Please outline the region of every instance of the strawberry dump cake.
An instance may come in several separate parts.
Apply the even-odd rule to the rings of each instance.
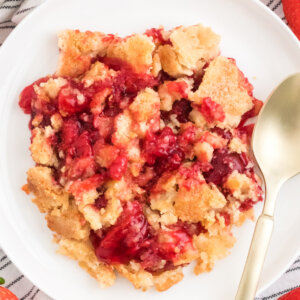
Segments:
[[[211,271],[216,260],[225,257],[235,242],[231,227],[239,226],[248,218],[253,218],[253,205],[262,199],[262,190],[249,153],[249,143],[253,127],[248,120],[257,115],[263,103],[253,97],[253,88],[238,67],[235,60],[220,55],[219,45],[220,37],[207,27],[197,25],[188,27],[179,26],[171,30],[161,28],[148,30],[143,34],[135,34],[122,38],[115,35],[89,31],[67,30],[58,33],[58,43],[60,54],[57,73],[37,80],[22,91],[18,105],[30,116],[31,143],[30,148],[35,166],[28,170],[27,183],[23,189],[34,194],[33,201],[45,215],[48,226],[54,233],[54,240],[59,246],[59,252],[73,259],[103,286],[112,286],[116,272],[127,278],[137,288],[145,290],[153,286],[159,291],[165,290],[183,279],[182,268],[195,260],[194,274]]]

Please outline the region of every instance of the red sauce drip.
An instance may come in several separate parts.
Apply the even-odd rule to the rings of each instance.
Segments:
[[[263,102],[254,98],[253,100],[253,104],[254,104],[253,108],[247,112],[243,115],[239,124],[237,128],[236,127],[236,131],[238,135],[244,142],[248,142],[249,143],[251,139],[254,127],[254,123],[248,124],[250,125],[245,125],[246,122],[250,119],[258,115],[263,105]]]
[[[241,140],[243,140],[245,142],[250,142],[253,132],[254,128],[254,124],[250,124],[245,126],[237,128],[237,134]]]

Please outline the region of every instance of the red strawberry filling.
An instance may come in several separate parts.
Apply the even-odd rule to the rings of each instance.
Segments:
[[[69,189],[76,199],[92,189],[99,191],[99,195],[93,204],[95,209],[102,211],[108,206],[108,201],[103,193],[105,184],[108,180],[120,180],[124,177],[145,190],[145,196],[138,196],[131,202],[122,203],[123,211],[113,226],[91,233],[90,237],[98,259],[109,264],[126,264],[132,260],[139,262],[144,269],[153,273],[171,269],[183,253],[193,250],[192,236],[207,232],[201,223],[192,223],[179,221],[166,229],[155,230],[149,223],[144,213],[145,206],[149,204],[148,197],[156,183],[164,174],[178,170],[178,174],[184,178],[184,187],[190,191],[195,184],[214,183],[221,190],[225,179],[235,170],[241,173],[254,173],[248,166],[247,155],[229,151],[228,145],[233,136],[229,130],[216,127],[199,136],[197,126],[191,123],[189,116],[192,110],[192,106],[186,91],[188,87],[186,82],[172,82],[172,78],[161,70],[157,78],[145,73],[135,73],[130,65],[116,58],[98,57],[94,61],[101,61],[108,68],[115,71],[116,75],[103,80],[98,80],[87,88],[80,82],[65,77],[67,84],[60,89],[57,97],[49,102],[40,100],[33,86],[46,81],[50,78],[42,78],[24,89],[21,94],[19,104],[25,113],[31,114],[32,121],[37,114],[44,116],[40,127],[51,125],[51,117],[54,113],[59,114],[62,120],[62,126],[49,140],[59,161],[59,166],[55,171],[55,179],[62,184],[67,181]],[[135,138],[141,153],[138,162],[145,161],[138,175],[134,177],[129,170],[132,160],[126,147],[112,144],[112,136],[115,132],[115,120],[134,100],[138,92],[148,87],[156,90],[165,80],[169,81],[167,85],[169,93],[180,95],[181,99],[174,102],[171,111],[160,111],[159,116],[165,125],[159,130],[148,130],[144,138]],[[221,105],[206,97],[200,106],[196,106],[208,123],[225,121],[225,114]],[[252,130],[251,125],[244,126],[247,120],[257,115],[261,107],[261,102],[253,98],[254,108],[244,114],[236,135],[250,137]],[[196,142],[205,143],[214,148],[211,162],[202,163],[198,161],[193,153],[193,147]],[[151,29],[145,33],[162,44],[171,44],[164,39],[159,29]],[[249,209],[255,204],[250,198],[240,205],[241,212]],[[245,78],[242,84],[252,96],[252,87]],[[230,224],[230,214],[221,212],[227,226]],[[101,96],[108,87],[112,92],[102,101]],[[174,116],[180,124],[180,128],[172,123]],[[199,171],[203,174],[204,180],[198,178]],[[202,79],[202,74],[195,85],[199,85]],[[184,163],[190,163],[188,168]]]
[[[202,103],[199,109],[202,114],[208,123],[213,123],[211,122],[218,121],[223,122],[225,119],[225,114],[221,105],[215,102],[208,97],[207,97],[205,98],[204,98]]]
[[[91,236],[91,240],[95,248],[96,254],[99,260],[109,263],[122,263],[127,264],[131,259],[140,262],[143,267],[150,271],[158,271],[162,269],[167,265],[173,264],[182,252],[193,249],[191,235],[185,230],[184,225],[169,231],[162,231],[155,233],[152,229],[143,213],[141,203],[134,201],[126,204],[123,211],[116,224],[106,231],[92,232]],[[166,260],[166,262],[162,267],[161,260]],[[194,228],[194,233],[198,230]]]

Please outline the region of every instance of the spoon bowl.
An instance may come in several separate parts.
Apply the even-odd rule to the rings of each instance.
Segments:
[[[289,77],[280,84],[272,94],[262,109],[257,121],[254,131],[252,141],[252,147],[255,157],[266,180],[271,179],[276,176],[282,180],[286,180],[295,175],[300,171],[300,74],[296,74]]]
[[[300,172],[300,73],[291,76],[284,80],[273,92],[259,114],[252,138],[252,150],[258,164],[265,180],[266,194],[263,211],[257,222],[246,262],[235,300],[253,300],[255,295],[260,275],[273,229],[275,204],[277,195],[280,188],[283,183],[290,178]]]

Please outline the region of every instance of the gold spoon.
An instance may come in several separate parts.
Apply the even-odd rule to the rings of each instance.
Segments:
[[[295,175],[300,172],[300,72],[287,78],[277,87],[261,110],[253,133],[252,142],[252,150],[265,180],[266,196],[263,211],[257,221],[253,237],[244,269],[235,300],[253,300],[255,296],[258,283],[263,264],[267,251],[273,228],[275,204],[277,195],[280,188],[284,182]]]

